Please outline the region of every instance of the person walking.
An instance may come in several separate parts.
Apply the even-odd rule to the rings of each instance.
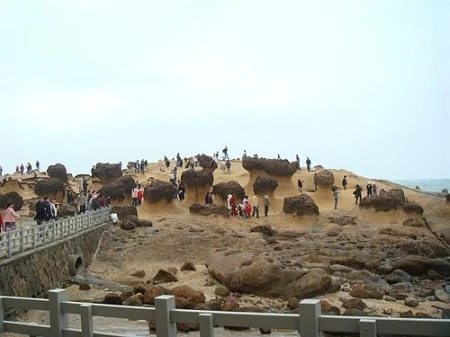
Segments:
[[[138,188],[136,187],[132,189],[131,194],[132,202],[132,206],[137,206],[137,196]]]
[[[342,181],[342,185],[344,190],[348,189],[347,188],[348,183],[347,180],[347,176],[345,175]]]
[[[367,193],[367,197],[372,197],[372,185],[370,181],[369,181],[367,185],[366,186]]]
[[[337,209],[339,196],[340,196],[340,188],[335,186],[333,190],[333,195],[335,202],[334,209]]]
[[[20,166],[20,171],[21,175],[24,175],[24,172],[25,168],[23,164],[23,162]]]
[[[375,183],[373,183],[372,186],[372,196],[377,196],[377,187]]]
[[[255,217],[255,214],[258,219],[259,217],[259,198],[257,194],[256,193],[252,199],[252,205],[253,209],[252,213],[252,217]]]
[[[143,193],[142,189],[139,186],[137,193],[137,206],[141,206],[142,205]]]
[[[245,201],[244,206],[244,214],[245,218],[251,218],[252,208],[251,204],[249,203],[251,202]]]
[[[54,199],[52,199],[51,203],[50,201],[51,215],[51,219],[55,220],[56,222],[57,220],[57,213],[56,200]]]
[[[302,193],[303,181],[300,179],[298,179],[298,189],[300,194]]]
[[[309,157],[307,157],[306,163],[307,165],[307,169],[309,173],[311,170],[311,161]]]
[[[78,205],[79,214],[85,213],[86,211],[86,196],[83,191],[82,193],[79,194],[76,200],[77,205]]]
[[[355,202],[356,206],[358,203],[358,199],[360,203],[361,202],[362,196],[362,188],[357,183],[355,191],[353,193],[355,197]]]
[[[269,195],[264,195],[264,213],[267,218],[268,214],[270,202],[270,200]]]
[[[7,203],[3,221],[4,221],[5,232],[9,229],[11,230],[15,230],[17,229],[16,224],[16,219],[19,219],[21,216],[16,213],[13,207],[13,203]]]
[[[229,168],[231,168],[231,164],[230,160],[227,160],[225,165],[226,167],[226,174],[230,174],[231,173],[231,169]]]

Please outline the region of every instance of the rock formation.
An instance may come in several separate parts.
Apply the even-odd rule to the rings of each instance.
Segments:
[[[298,196],[284,198],[283,212],[290,214],[295,214],[300,216],[305,215],[319,215],[319,208],[312,198],[306,194],[302,194]]]
[[[269,176],[275,179],[278,183],[279,188],[277,189],[276,193],[283,193],[278,197],[291,196],[297,194],[297,190],[291,179],[293,175],[297,170],[297,163],[295,162],[290,163],[288,160],[266,159],[265,158],[255,159],[248,157],[242,160],[242,165],[249,173],[249,180],[245,188],[247,191],[251,190],[258,176]]]
[[[210,215],[220,215],[226,217],[230,215],[228,210],[226,206],[221,206],[210,204],[200,204],[194,203],[196,204],[192,204],[189,208],[190,214],[207,216]]]
[[[259,177],[258,175],[253,185],[253,189],[254,193],[259,195],[262,196],[267,194],[268,195],[272,195],[277,188],[278,187],[278,183],[276,179],[270,176],[266,175],[260,175]]]
[[[421,216],[424,212],[423,207],[417,204],[413,203],[407,203],[403,189],[392,189],[387,192],[383,190],[381,190],[379,195],[375,197],[364,197],[360,203],[360,208],[371,208],[377,211],[382,211],[386,212],[395,210],[402,209],[409,215],[414,214]]]
[[[120,177],[123,175],[122,171],[122,167],[121,163],[112,164],[108,163],[97,163],[94,168],[93,173],[93,177],[100,179],[103,183],[111,182]]]
[[[132,177],[128,176],[122,176],[113,182],[102,187],[98,192],[106,197],[109,197],[113,202],[116,201],[121,202],[125,200],[131,204],[131,192],[136,186],[136,182]]]
[[[177,192],[175,188],[169,183],[158,180],[154,180],[151,184],[146,186],[144,192],[144,198],[145,202],[148,202],[154,204],[161,202],[168,203],[172,203]]]
[[[190,169],[185,171],[181,175],[181,184],[185,187],[186,191],[186,199],[187,203],[204,203],[204,198],[207,192],[210,191],[214,181],[213,173],[209,170],[205,169],[198,171],[194,169]]]
[[[213,193],[216,197],[215,204],[227,205],[227,199],[228,195],[235,195],[238,201],[242,200],[245,196],[245,191],[243,187],[239,183],[235,181],[227,181],[229,182],[224,182],[217,184],[213,186]]]
[[[63,181],[57,178],[48,178],[50,179],[39,180],[36,184],[34,190],[37,195],[43,197],[49,197],[50,199],[55,198],[57,201],[62,202],[63,197],[64,185]]]
[[[50,178],[56,178],[62,180],[63,182],[67,181],[67,172],[66,168],[63,164],[59,163],[58,163],[54,165],[50,165],[47,169],[47,173]]]
[[[19,211],[23,206],[24,205],[24,201],[22,197],[19,193],[12,191],[14,192],[9,192],[4,194],[0,194],[0,209],[6,209],[6,205],[11,202],[15,211]]]
[[[207,169],[213,172],[218,167],[217,164],[213,158],[207,155],[203,154],[197,156],[197,159],[199,164],[203,169]]]

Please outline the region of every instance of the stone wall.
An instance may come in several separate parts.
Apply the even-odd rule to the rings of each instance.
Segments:
[[[63,287],[71,277],[70,269],[74,269],[70,264],[74,262],[69,256],[75,254],[81,255],[85,267],[91,264],[97,249],[99,242],[103,233],[110,224],[105,222],[105,224],[95,228],[56,242],[29,252],[17,255],[7,260],[0,261],[0,295],[7,296],[40,297],[46,294],[48,290],[56,288]]]

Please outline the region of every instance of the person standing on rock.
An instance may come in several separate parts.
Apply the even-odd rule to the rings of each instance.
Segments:
[[[372,196],[377,196],[377,187],[375,183],[373,183],[372,186]]]
[[[335,202],[334,209],[337,209],[339,196],[340,196],[340,188],[336,186],[335,186],[332,193],[333,193],[333,195]]]
[[[76,201],[78,208],[79,214],[84,214],[86,211],[86,197],[84,193],[80,193],[77,198]]]
[[[40,172],[40,165],[39,161],[36,161],[35,165],[38,173]]]
[[[88,189],[88,184],[86,179],[84,179],[82,185],[82,191],[83,191],[85,195],[87,195]]]
[[[258,219],[259,217],[259,198],[257,194],[256,193],[252,199],[252,205],[253,209],[252,213],[252,217],[255,217],[255,214]]]
[[[296,156],[297,168],[300,172],[301,170],[300,158],[297,153]]]
[[[370,180],[366,186],[367,193],[367,197],[372,197],[372,186]]]
[[[347,188],[348,183],[347,180],[347,176],[345,175],[342,181],[342,185],[344,190],[348,189]]]
[[[306,163],[308,172],[312,171],[311,170],[311,161],[309,157],[307,157]]]
[[[178,199],[181,203],[185,198],[185,189],[183,185],[182,186],[180,179],[178,182]]]
[[[243,160],[247,158],[247,154],[245,149],[242,157],[242,161]]]
[[[360,203],[361,202],[362,196],[362,188],[357,183],[355,191],[353,193],[355,197],[355,202],[356,206],[358,203],[358,199]]]
[[[269,195],[264,195],[264,213],[267,218],[268,214],[270,202],[270,200]]]
[[[16,230],[16,222],[15,224],[16,219],[20,218],[21,216],[16,213],[13,207],[13,203],[7,203],[3,221],[4,221],[6,232],[8,229],[12,230]]]
[[[24,173],[25,168],[23,164],[23,162],[20,166],[20,172],[22,176]]]

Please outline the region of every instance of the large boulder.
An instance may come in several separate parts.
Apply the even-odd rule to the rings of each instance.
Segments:
[[[422,276],[427,274],[431,269],[438,273],[444,276],[450,276],[450,262],[446,260],[442,259],[429,259],[424,257],[416,256],[409,256],[404,258],[403,258],[394,263],[392,267],[395,269],[400,269],[406,272],[411,275],[416,276]]]
[[[213,172],[218,167],[216,161],[211,157],[207,155],[203,154],[199,155],[198,154],[197,158],[199,165],[204,169],[205,169],[209,170]]]
[[[278,183],[276,179],[270,176],[266,175],[261,175],[259,176],[258,176],[253,184],[253,189],[255,194],[264,195],[268,194],[269,195],[273,193],[276,189],[278,187]]]
[[[306,194],[302,194],[297,196],[284,198],[284,202],[283,209],[284,212],[289,214],[306,215],[319,215],[319,208],[312,198]]]
[[[403,209],[406,213],[410,214],[414,214],[423,215],[424,211],[423,207],[421,205],[414,203],[407,203],[403,205]]]
[[[293,162],[291,163],[287,160],[282,160],[261,158],[257,159],[247,157],[242,160],[242,166],[248,171],[264,171],[267,175],[274,176],[292,176],[297,170],[297,162]]]
[[[327,170],[325,170],[317,173],[317,185],[320,186],[330,186],[334,184],[335,180],[334,175],[331,171]]]
[[[234,195],[236,195],[237,199],[238,199],[242,200],[245,196],[245,191],[244,189],[238,182],[234,181],[227,181],[229,182],[224,182],[217,184],[213,186],[213,194],[220,197],[221,199],[226,200],[229,194]]]
[[[99,178],[99,179],[103,181],[121,177],[123,175],[122,170],[122,164],[120,163],[113,164],[107,163],[97,163],[94,168],[93,172],[93,177]]]
[[[61,218],[75,216],[78,212],[76,205],[68,204],[62,204],[58,206],[57,213],[58,217]]]
[[[376,211],[383,211],[385,212],[395,210],[402,207],[406,204],[406,200],[403,189],[392,189],[387,192],[382,190],[378,196],[374,197],[366,197],[362,199],[360,203],[360,207],[365,208],[372,208]],[[407,211],[417,210],[418,208],[414,206],[410,208],[406,207]]]
[[[151,203],[156,203],[162,201],[169,203],[173,201],[175,196],[177,192],[175,188],[169,183],[158,180],[154,180],[151,184],[146,186],[144,190],[144,196],[145,200]]]
[[[189,208],[190,214],[207,216],[210,215],[220,215],[226,217],[230,216],[228,209],[224,206],[220,206],[212,204],[192,204]]]
[[[126,196],[131,196],[131,192],[136,186],[136,182],[132,177],[128,176],[122,176],[113,182],[102,187],[98,192],[106,197],[108,197],[112,200],[119,201],[123,201]]]
[[[40,196],[44,196],[53,195],[63,191],[64,189],[64,185],[63,181],[57,178],[51,178],[49,179],[39,180],[36,184],[34,190],[36,194]]]
[[[171,289],[171,294],[175,296],[176,308],[181,309],[194,309],[197,305],[201,303],[205,303],[206,298],[203,292],[194,290],[194,289],[186,285],[181,285],[175,287]]]
[[[51,178],[55,178],[59,179],[63,181],[67,181],[67,172],[66,168],[63,164],[59,163],[58,163],[54,165],[50,165],[47,169],[47,175]]]
[[[181,184],[188,188],[192,188],[208,186],[212,186],[214,179],[213,174],[210,170],[204,169],[199,171],[192,169],[184,171],[181,175]]]
[[[310,270],[307,274],[301,277],[292,283],[289,288],[289,292],[299,299],[303,299],[313,297],[324,293],[331,286],[332,280],[331,276],[327,272],[319,268],[315,268]]]
[[[133,206],[115,206],[111,208],[111,213],[116,213],[119,219],[122,220],[129,216],[138,216],[137,208]]]
[[[18,211],[23,207],[24,201],[22,197],[18,192],[13,191],[5,194],[0,194],[0,209],[6,209],[6,205],[11,202],[15,211]]]

